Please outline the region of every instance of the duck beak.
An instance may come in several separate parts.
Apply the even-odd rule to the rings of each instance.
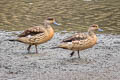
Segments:
[[[98,31],[101,32],[104,30],[99,28]]]
[[[58,26],[62,24],[58,24],[55,20],[53,24],[54,24]]]

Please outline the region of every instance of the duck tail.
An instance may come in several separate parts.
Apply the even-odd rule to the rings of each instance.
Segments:
[[[13,41],[11,42],[15,41],[19,41],[16,39],[7,39],[3,41]]]
[[[56,47],[52,47],[51,49],[61,48],[66,49],[69,47],[66,43],[62,43],[60,44]]]
[[[6,40],[9,41],[19,41],[16,39],[8,39],[10,40]]]

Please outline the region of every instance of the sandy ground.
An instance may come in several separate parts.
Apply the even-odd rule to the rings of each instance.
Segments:
[[[33,46],[31,50],[31,54],[27,54],[27,50],[25,49],[29,46],[18,42],[14,42],[4,41],[4,40],[12,38],[11,36],[15,36],[15,33],[20,33],[18,32],[10,32],[0,31],[0,80],[120,80],[120,35],[107,35],[99,34],[97,35],[99,39],[97,44],[94,47],[80,52],[81,56],[81,59],[78,59],[77,53],[71,58],[69,53],[72,51],[61,49],[49,49],[54,46],[55,46],[64,38],[71,35],[73,33],[56,33],[53,39],[46,43],[38,46],[39,50],[39,54],[34,54],[35,51],[34,46]]]

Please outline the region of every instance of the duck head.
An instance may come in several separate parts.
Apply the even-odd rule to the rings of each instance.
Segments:
[[[54,18],[50,17],[46,19],[44,23],[48,25],[52,24],[59,25],[61,25],[57,23]]]
[[[93,25],[89,27],[88,31],[94,31],[92,32],[96,31],[100,31],[100,32],[104,30],[100,29],[98,25],[97,24],[93,24]]]

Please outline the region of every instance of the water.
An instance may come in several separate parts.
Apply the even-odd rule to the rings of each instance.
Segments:
[[[64,31],[62,30],[69,31],[86,31],[89,25],[93,24],[97,24],[105,31],[102,33],[115,34],[120,34],[120,0],[0,0],[0,29],[3,30],[11,30],[9,31],[23,30],[29,27],[30,27],[42,24],[44,19],[48,17],[55,17],[57,21],[58,22],[62,24],[62,26],[58,27],[54,26],[55,31]]]

